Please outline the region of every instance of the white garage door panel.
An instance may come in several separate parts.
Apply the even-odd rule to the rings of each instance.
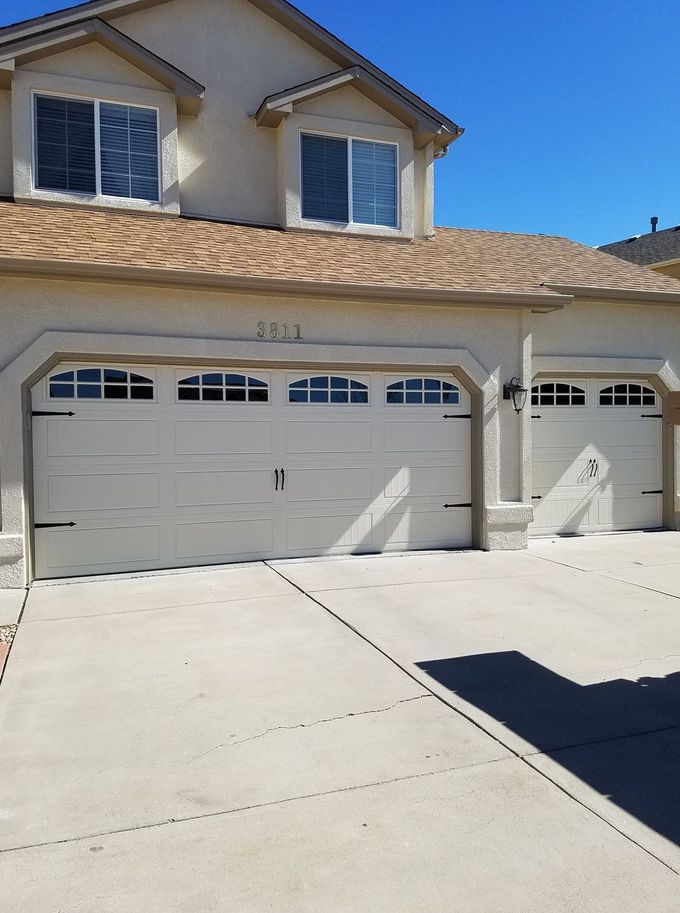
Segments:
[[[639,447],[644,446],[656,448],[660,441],[661,424],[659,420],[641,420],[639,411],[619,421],[601,419],[596,426],[596,431],[594,437],[595,443],[603,447]]]
[[[385,497],[390,498],[419,498],[436,497],[444,499],[451,497],[463,496],[468,487],[464,483],[465,472],[461,467],[452,465],[444,466],[412,467],[391,467],[385,470]]]
[[[256,470],[238,470],[205,471],[199,472],[180,471],[175,475],[176,496],[175,503],[177,507],[191,508],[221,505],[252,504],[271,504],[273,500],[271,485],[272,471],[268,469]]]
[[[387,546],[393,549],[406,549],[412,542],[421,547],[437,548],[442,547],[465,547],[469,544],[471,533],[470,511],[465,509],[455,509],[444,512],[436,511],[419,511],[414,509],[403,513],[397,512],[390,512],[383,521]]]
[[[339,551],[351,551],[361,547],[365,551],[371,551],[374,547],[372,535],[373,517],[371,513],[364,513],[358,517],[354,514],[343,516],[308,516],[289,519],[287,525],[287,548],[289,552],[313,549],[318,550],[321,554]]]
[[[564,458],[554,459],[546,459],[535,463],[533,474],[534,488],[537,492],[542,489],[548,489],[558,486],[562,487],[579,486],[588,478],[590,471],[589,460],[580,456],[572,461]]]
[[[47,475],[47,512],[88,512],[101,510],[148,509],[160,507],[160,482],[159,475],[154,473],[100,473],[102,474],[54,475]]]
[[[47,567],[54,571],[74,568],[85,569],[125,565],[137,565],[158,560],[160,556],[160,532],[158,526],[125,526],[127,527],[38,530],[36,534],[36,548],[40,547],[40,553],[47,552]]]
[[[270,422],[216,421],[194,421],[178,421],[175,425],[175,434],[176,438],[175,451],[177,455],[186,456],[243,455],[272,454],[272,431]]]
[[[625,391],[618,394],[624,405],[612,405],[611,381],[550,379],[541,382],[541,405],[532,407],[532,413],[537,417],[532,420],[534,521],[531,526],[532,535],[577,534],[615,530],[659,528],[662,524],[662,499],[660,495],[643,495],[642,491],[656,491],[662,489],[662,436],[661,405],[629,406],[626,392],[630,384],[636,384],[629,396],[641,399],[640,382],[616,381]],[[569,406],[544,404],[558,395],[574,403]],[[656,417],[642,418],[650,412]],[[647,398],[654,394],[648,387]]]
[[[445,420],[441,418],[436,422],[422,422],[410,421],[394,422],[386,421],[384,426],[385,442],[384,448],[387,453],[407,452],[411,453],[456,452],[468,451],[469,443],[469,422],[465,420]]]
[[[72,419],[47,419],[47,457],[73,457],[73,458],[158,455],[159,451],[158,424],[156,421],[136,420],[89,420],[84,418]]]
[[[241,519],[229,521],[177,524],[176,532],[177,556],[181,559],[219,559],[225,556],[232,556],[271,553],[273,546],[273,523],[270,519],[252,520]]]
[[[606,460],[600,458],[598,480],[601,485],[632,484],[638,484],[642,486],[648,484],[652,486],[661,484],[659,461],[653,458],[649,459],[632,458],[628,460],[622,459]]]
[[[248,371],[248,382],[226,382],[244,369],[180,369],[168,364],[143,369],[154,386],[147,401],[117,398],[108,401],[105,381],[90,399],[51,400],[49,380],[40,381],[31,392],[36,413],[72,410],[77,415],[35,415],[33,422],[35,524],[63,525],[36,529],[35,569],[37,578],[156,569],[288,557],[467,546],[471,545],[471,508],[446,510],[445,505],[471,502],[470,397],[463,388],[452,394],[441,382],[456,383],[451,374],[430,378],[362,372],[350,375],[325,369],[302,376],[280,370]],[[201,382],[191,385],[192,401],[178,381],[202,372],[223,375],[223,387]],[[388,393],[387,384],[402,384],[410,379],[409,398]],[[410,402],[420,397],[460,399],[450,405]],[[235,389],[244,395],[241,403],[226,397]],[[57,370],[84,371],[88,366],[70,365]]]
[[[534,448],[561,448],[585,448],[589,442],[589,430],[587,421],[571,419],[565,412],[558,418],[550,418],[546,413],[545,407],[535,407],[541,411],[541,419],[534,422],[532,427]]]
[[[618,497],[600,499],[598,503],[598,520],[600,524],[610,526],[614,529],[628,529],[633,524],[651,527],[658,525],[658,519],[661,508],[661,496],[629,496],[623,495]]]
[[[289,421],[286,426],[287,453],[294,454],[365,453],[371,452],[371,440],[372,426],[370,422],[349,422],[340,420],[336,421]]]
[[[289,502],[311,501],[372,500],[372,469],[369,467],[357,468],[290,469],[286,474],[285,490]]]

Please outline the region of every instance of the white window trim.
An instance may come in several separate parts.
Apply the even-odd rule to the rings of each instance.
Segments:
[[[245,370],[241,367],[237,369],[223,368],[210,369],[210,368],[191,369],[187,371],[175,370],[174,393],[174,400],[177,405],[192,407],[232,407],[241,409],[245,406],[254,406],[260,408],[270,408],[273,404],[273,395],[271,375]],[[230,374],[243,376],[247,378],[252,378],[266,384],[267,395],[267,401],[252,401],[247,398],[243,401],[231,400],[205,400],[201,397],[196,400],[180,398],[179,393],[181,381],[197,375],[201,378],[208,374],[220,374],[225,377]],[[201,380],[195,389],[202,390],[204,385]],[[255,387],[251,388],[246,382],[245,390],[254,389],[265,389]],[[219,389],[226,389],[224,385]]]
[[[430,374],[412,374],[398,377],[386,377],[384,383],[384,403],[387,408],[426,408],[431,409],[445,407],[454,409],[463,405],[463,392],[460,384],[454,377],[442,377]],[[423,391],[407,391],[405,387],[404,391],[393,391],[388,389],[392,384],[405,383],[410,380],[434,380],[453,385],[458,395],[458,403],[449,403],[443,402],[443,396],[446,391],[442,388],[438,391],[426,391],[423,387]],[[407,392],[422,392],[424,397],[425,392],[439,392],[442,398],[440,403],[406,403],[388,403],[388,395],[393,392],[404,393],[404,400]]]
[[[36,193],[62,194],[79,197],[86,200],[99,199],[103,201],[132,201],[138,204],[147,204],[155,207],[162,204],[162,161],[160,119],[160,110],[158,106],[101,97],[89,97],[48,90],[31,90],[31,127],[32,167],[31,190]],[[58,189],[38,186],[37,145],[37,97],[51,97],[67,100],[91,102],[94,106],[95,153],[96,191],[94,195],[86,192]],[[142,198],[105,195],[101,191],[101,150],[100,127],[100,107],[101,103],[140,108],[156,111],[157,143],[157,199],[152,201]]]
[[[360,229],[380,228],[398,232],[402,230],[400,163],[400,146],[398,142],[344,133],[335,133],[328,131],[306,128],[300,128],[298,132],[298,171],[300,183],[300,190],[299,194],[300,208],[299,215],[301,222],[312,225],[341,226],[350,226]],[[347,140],[348,174],[348,221],[311,219],[304,216],[302,139],[303,135],[318,136]],[[380,223],[373,223],[355,222],[353,218],[353,178],[352,147],[355,140],[361,142],[369,142],[377,144],[392,146],[396,148],[396,170],[395,181],[397,221],[395,225],[387,225]]]

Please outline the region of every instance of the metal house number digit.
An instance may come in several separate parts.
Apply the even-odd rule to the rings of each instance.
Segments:
[[[301,324],[290,325],[286,323],[280,324],[276,322],[268,323],[260,320],[257,324],[257,331],[256,336],[261,339],[268,338],[272,340],[280,341],[303,340]],[[291,328],[294,333],[291,335]]]

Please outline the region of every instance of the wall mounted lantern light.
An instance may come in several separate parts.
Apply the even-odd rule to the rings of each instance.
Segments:
[[[528,395],[528,389],[524,387],[518,377],[513,377],[510,382],[504,385],[503,390],[503,399],[512,401],[513,406],[517,414],[521,413],[526,403]]]

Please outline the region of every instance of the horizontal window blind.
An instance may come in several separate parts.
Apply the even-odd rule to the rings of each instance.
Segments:
[[[108,103],[101,103],[100,110],[101,190],[104,195],[146,200],[154,202],[159,200],[158,164],[158,131],[156,110]]]
[[[39,188],[95,194],[97,189],[95,143],[95,108],[93,102],[69,100],[39,95],[36,99],[36,184]]]
[[[94,101],[84,101],[36,95],[36,151],[36,187],[41,189],[103,195],[158,202],[160,198],[158,140],[158,115],[155,109]],[[99,116],[99,158],[97,158],[96,127],[97,108]]]
[[[359,140],[352,140],[352,171],[353,221],[357,223],[394,227],[398,226],[397,201],[397,149],[395,145]]]
[[[349,222],[348,169],[347,139],[302,134],[302,218],[326,221]]]

